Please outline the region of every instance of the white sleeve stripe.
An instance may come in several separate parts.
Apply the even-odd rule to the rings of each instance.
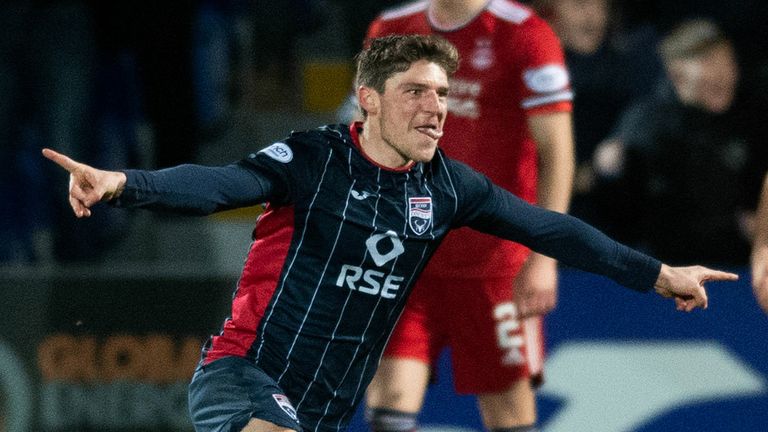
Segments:
[[[532,14],[531,10],[521,5],[503,0],[492,0],[487,9],[497,17],[516,24],[520,24],[526,21]]]
[[[525,99],[522,101],[521,106],[522,108],[527,109],[544,105],[557,102],[568,101],[573,101],[573,91],[567,90],[544,96],[538,96]]]

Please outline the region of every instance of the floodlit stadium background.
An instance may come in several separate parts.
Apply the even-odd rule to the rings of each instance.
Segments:
[[[207,336],[220,330],[248,245],[258,207],[200,219],[189,219],[138,212],[125,220],[127,229],[111,233],[116,244],[93,261],[63,264],[44,254],[36,264],[0,264],[0,432],[61,431],[170,432],[191,430],[186,408],[186,385]],[[689,314],[677,313],[670,301],[629,291],[601,278],[567,269],[562,270],[558,308],[547,318],[548,354],[546,382],[539,395],[540,423],[544,432],[586,431],[605,432],[727,431],[764,432],[768,423],[768,322],[753,300],[746,267],[733,269],[743,276],[737,284],[715,284],[710,287],[710,309]],[[284,136],[289,131],[334,122],[336,109],[347,93],[352,74],[348,59],[351,42],[340,37],[338,25],[328,24],[311,35],[296,39],[293,65],[277,73],[292,77],[288,82],[266,71],[251,83],[250,110],[235,110],[223,122],[233,128],[200,143],[196,156],[198,162],[216,164],[233,161]],[[430,389],[421,419],[425,431],[482,430],[474,399],[453,394],[447,361],[443,355],[438,383]],[[151,134],[141,123],[137,131],[142,164],[152,159]],[[342,13],[341,2],[325,2],[326,13],[337,19]],[[354,432],[366,430],[359,411],[349,429]],[[36,240],[43,249],[51,240],[45,237]]]

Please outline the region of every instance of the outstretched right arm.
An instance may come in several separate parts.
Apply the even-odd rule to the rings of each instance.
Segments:
[[[44,149],[42,154],[70,172],[69,200],[76,217],[88,217],[91,213],[91,207],[100,201],[108,201],[115,206],[170,211],[186,214],[203,215],[226,209],[248,206],[264,202],[275,196],[276,191],[275,184],[269,177],[242,163],[237,163],[222,167],[207,167],[196,165],[183,165],[156,171],[129,170],[123,171],[103,171],[73,160],[50,149]]]

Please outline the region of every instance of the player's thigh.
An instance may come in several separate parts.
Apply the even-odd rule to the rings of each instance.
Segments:
[[[249,361],[238,357],[225,357],[197,369],[190,384],[189,391],[189,407],[191,418],[197,432],[221,432],[294,430],[301,431],[301,427],[297,419],[295,410],[282,390],[271,378]]]
[[[440,279],[428,277],[422,277],[416,284],[398,321],[388,341],[384,351],[383,358],[415,359],[429,365],[434,365],[440,353],[447,345],[449,338],[446,327],[441,320],[441,304],[439,296],[444,286]]]
[[[515,382],[505,391],[494,393],[478,394],[478,403],[483,423],[488,430],[535,424],[537,417],[535,399],[535,393],[529,379],[523,379]]]
[[[382,360],[374,378],[367,389],[367,406],[373,408],[383,408],[406,412],[420,412],[430,375],[430,366],[422,360],[409,358],[393,358],[389,357]]]
[[[513,383],[540,374],[543,357],[543,336],[539,319],[521,321],[512,298],[510,278],[479,278],[453,281],[455,291],[475,294],[458,297],[451,294],[447,296],[444,314],[450,318],[448,322],[455,385],[458,393],[471,394],[500,393],[506,391]]]

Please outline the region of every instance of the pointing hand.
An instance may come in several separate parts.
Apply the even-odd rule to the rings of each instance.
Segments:
[[[91,215],[91,207],[101,201],[107,201],[117,197],[122,193],[126,180],[125,174],[121,172],[99,170],[85,164],[77,162],[66,156],[50,149],[43,149],[42,152],[44,156],[59,165],[70,173],[69,192],[69,202],[77,218],[87,217]]]
[[[677,310],[689,312],[698,307],[706,309],[708,305],[708,299],[704,286],[704,282],[715,281],[734,281],[739,278],[736,274],[714,270],[702,266],[680,267],[671,267],[663,264],[658,278],[655,285],[656,293],[668,298],[674,298]]]

